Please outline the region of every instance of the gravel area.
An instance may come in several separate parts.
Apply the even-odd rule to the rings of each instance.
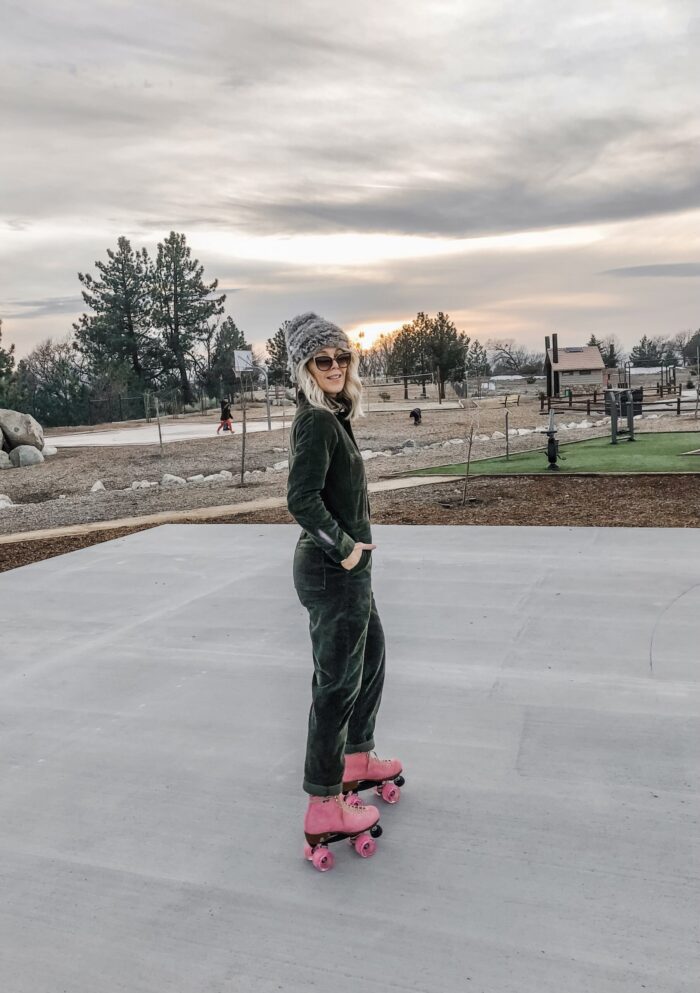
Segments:
[[[213,438],[167,444],[161,457],[158,446],[136,446],[62,449],[39,466],[0,473],[0,492],[8,495],[15,505],[0,510],[0,535],[55,527],[140,516],[162,511],[204,508],[285,495],[287,471],[272,471],[273,464],[285,461],[287,437],[280,431],[248,435],[246,449],[246,468],[266,472],[257,479],[240,486],[241,435],[215,436],[218,419],[211,420]],[[473,424],[475,434],[488,435],[505,429],[505,409],[489,400],[478,409],[444,409],[425,412],[423,424],[415,428],[405,412],[374,412],[357,424],[356,434],[360,448],[392,453],[367,460],[366,469],[370,481],[420,467],[440,465],[465,459],[466,444],[446,444],[452,439],[464,439]],[[221,471],[234,472],[234,478],[168,488],[130,489],[132,483],[145,480],[157,483],[165,472],[184,477]],[[508,408],[510,431],[520,428],[541,429],[546,425],[536,401]],[[644,430],[687,430],[698,425],[692,418],[669,415],[652,420],[644,419],[638,426]],[[504,454],[504,440],[490,440],[474,442],[473,459]],[[538,434],[510,438],[512,452],[541,447],[544,439]],[[607,427],[561,431],[562,443],[607,433]],[[581,422],[585,415],[558,416],[558,423]],[[414,490],[400,497],[386,496],[381,500],[412,501]],[[107,490],[90,494],[90,487],[100,479]],[[416,448],[404,448],[408,441],[416,442]]]

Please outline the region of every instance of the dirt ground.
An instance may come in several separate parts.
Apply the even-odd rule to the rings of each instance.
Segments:
[[[635,479],[628,477],[583,477],[573,478],[546,476],[517,478],[475,477],[468,482],[467,505],[462,504],[464,490],[463,481],[448,482],[414,489],[377,493],[372,496],[372,520],[374,524],[530,526],[660,527],[696,527],[700,525],[700,477],[643,476]],[[284,509],[264,511],[230,518],[238,523],[292,523],[292,519]]]
[[[466,505],[462,506],[463,486],[458,481],[374,494],[372,498],[372,518],[374,524],[640,527],[697,527],[700,522],[700,478],[684,476],[598,477],[567,478],[563,477],[477,478],[469,480]],[[107,530],[80,535],[0,545],[0,572],[144,529],[144,527]],[[220,518],[215,523],[270,524],[294,523],[284,508]]]
[[[248,435],[246,468],[266,471],[261,478],[240,487],[241,435],[167,444],[162,458],[157,446],[63,449],[40,466],[0,474],[0,489],[16,504],[0,512],[0,535],[133,517],[169,510],[192,510],[285,495],[287,471],[271,471],[272,464],[286,460],[286,437],[279,431]],[[469,483],[470,504],[462,508],[460,480],[372,495],[374,523],[677,527],[697,527],[700,520],[700,477],[655,477],[613,477],[473,478]],[[373,413],[355,427],[359,448],[390,453],[365,462],[370,482],[418,467],[456,462],[464,458],[464,440],[473,424],[475,434],[489,435],[504,428],[505,410],[496,405],[474,410],[446,409],[427,412],[422,425],[415,428],[405,412]],[[143,529],[142,526],[0,545],[0,571]],[[184,477],[223,469],[236,473],[234,479],[175,488],[127,489],[134,480],[159,480],[165,471]],[[509,408],[509,429],[544,427],[537,402]],[[639,423],[640,430],[695,430],[697,421],[669,416]],[[239,523],[290,521],[285,510],[265,511],[229,518]],[[503,454],[505,441],[490,439],[474,443],[473,458]],[[511,452],[542,447],[542,434],[511,438]],[[562,432],[563,442],[607,433],[603,426]],[[100,478],[108,490],[90,494],[90,486]],[[573,414],[570,422],[583,420],[582,414]],[[404,448],[406,441],[415,442],[415,447]],[[446,442],[460,438],[461,445]],[[212,432],[218,422],[212,417]]]
[[[6,470],[0,474],[0,493],[8,495],[15,505],[0,511],[0,535],[145,515],[170,510],[185,510],[285,495],[286,471],[272,471],[274,465],[287,460],[288,430],[249,434],[246,443],[246,470],[265,471],[263,475],[240,486],[242,435],[215,435],[218,418],[210,418],[213,437],[165,444],[162,457],[157,445],[110,447],[62,448],[42,464],[20,470]],[[423,424],[415,428],[406,411],[372,413],[357,423],[356,435],[360,448],[390,453],[365,463],[369,481],[420,466],[437,465],[464,455],[460,446],[438,447],[449,439],[464,438],[474,420],[476,433],[490,434],[505,427],[504,410],[501,406],[483,409],[477,417],[469,410],[445,409],[425,412]],[[173,488],[130,489],[132,483],[145,480],[157,483],[165,472],[185,478],[199,474],[209,475],[226,469],[234,474],[233,479]],[[509,428],[540,428],[544,422],[536,403],[509,409]],[[504,441],[476,442],[473,457],[501,454],[504,449]],[[535,447],[541,443],[540,434],[512,439],[512,451]],[[417,444],[409,454],[397,454],[408,440]],[[107,490],[93,495],[89,490],[100,479]]]

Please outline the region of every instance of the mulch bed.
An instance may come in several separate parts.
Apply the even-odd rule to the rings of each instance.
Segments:
[[[147,525],[133,528],[121,528],[91,532],[86,534],[18,542],[0,545],[0,573],[5,571],[77,550],[147,529]]]
[[[372,494],[372,521],[376,524],[526,526],[665,527],[700,527],[700,477],[659,475],[651,477],[618,476],[612,477],[475,477],[468,482],[467,506],[462,506],[463,483],[457,478],[455,482]],[[290,523],[291,519],[284,509],[231,518],[239,523]]]
[[[654,477],[543,477],[513,478],[479,477],[469,480],[467,506],[461,506],[462,488],[460,481],[378,493],[372,495],[372,518],[374,524],[642,527],[698,527],[700,523],[700,478],[658,475]],[[0,546],[0,572],[146,529],[141,527],[99,531],[81,535],[20,542]],[[283,508],[218,519],[214,523],[292,523],[292,518]]]

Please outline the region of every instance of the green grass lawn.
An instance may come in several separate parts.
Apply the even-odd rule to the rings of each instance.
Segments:
[[[700,448],[700,432],[671,432],[667,433],[637,433],[635,442],[629,442],[623,434],[616,446],[611,445],[609,437],[560,444],[560,471],[566,473],[597,472],[603,473],[622,472],[700,472],[700,455],[682,457],[682,453]],[[471,462],[470,475],[489,475],[549,472],[545,451],[512,454],[508,461],[505,456]],[[463,475],[466,468],[465,462],[419,470],[414,475]]]

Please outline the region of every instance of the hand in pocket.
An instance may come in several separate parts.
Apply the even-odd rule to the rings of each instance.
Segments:
[[[377,546],[374,544],[369,544],[361,542],[357,542],[353,550],[349,556],[340,563],[345,570],[350,571],[358,565],[361,559],[363,550],[374,550]]]

